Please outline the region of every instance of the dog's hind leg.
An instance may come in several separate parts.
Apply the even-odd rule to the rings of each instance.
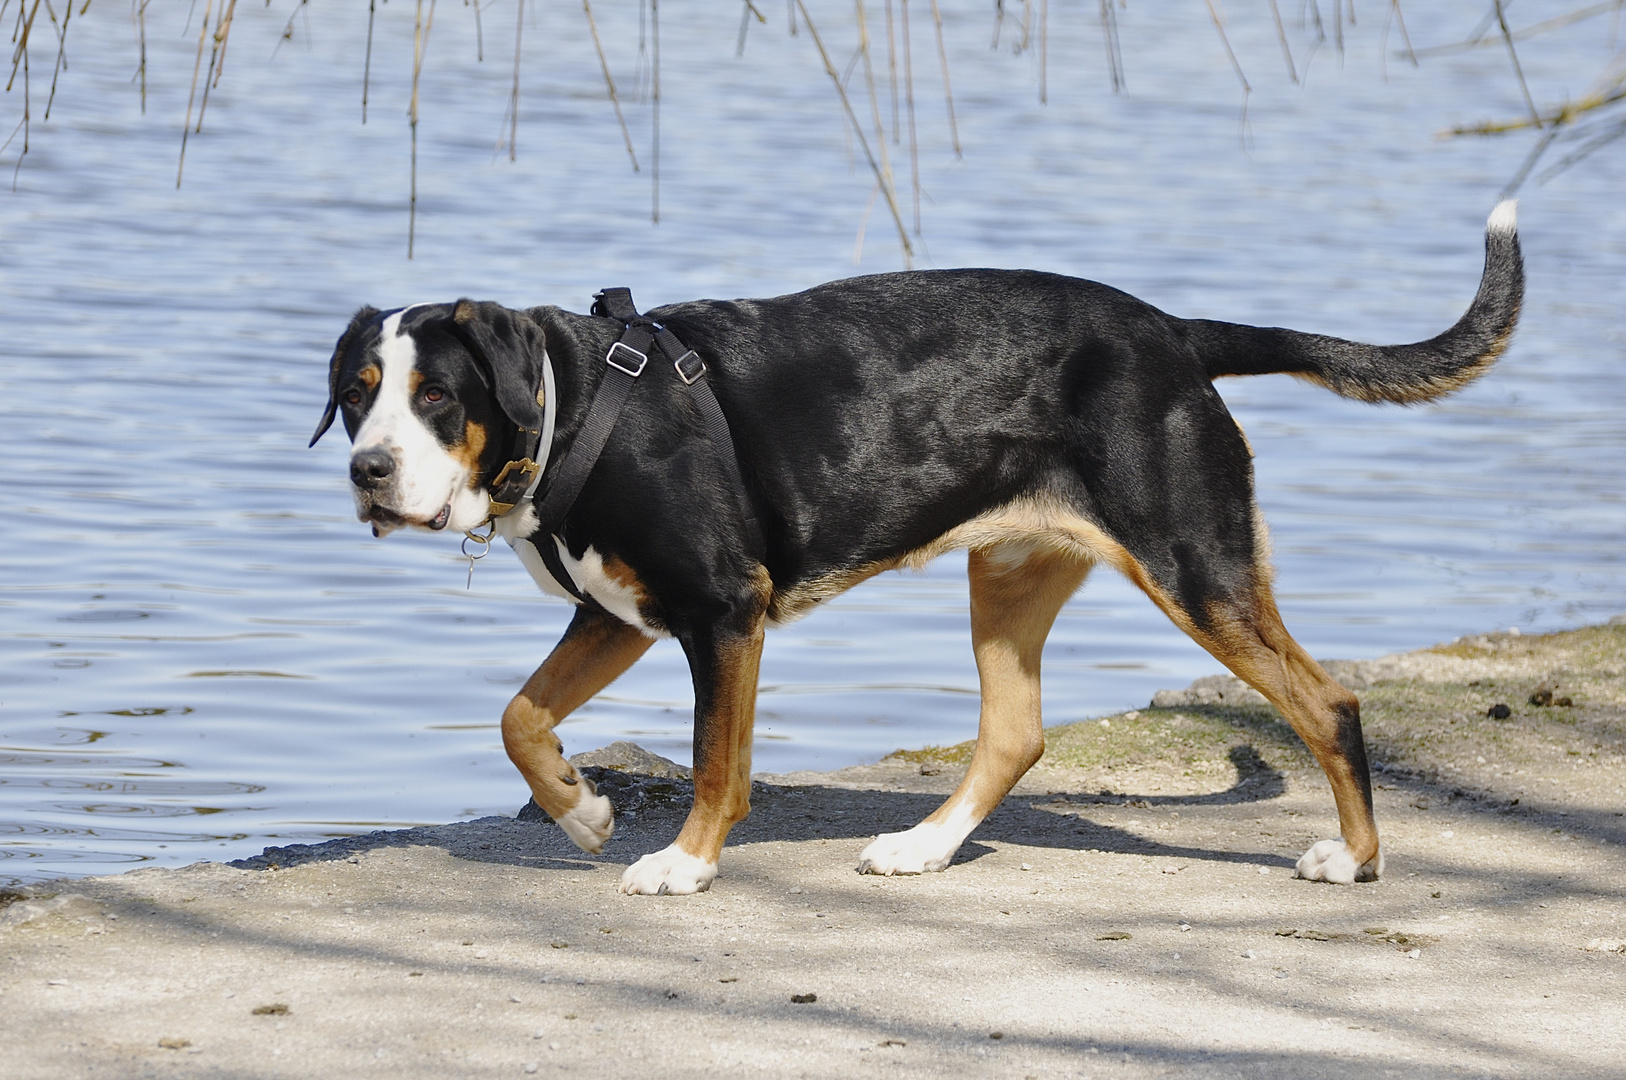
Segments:
[[[885,875],[922,873],[945,869],[966,837],[998,805],[1044,750],[1040,702],[1040,663],[1044,642],[1061,607],[1082,582],[1092,564],[1075,551],[1037,550],[1024,541],[969,552],[972,637],[981,688],[981,707],[977,740],[968,772],[953,795],[921,824],[902,833],[880,835],[860,856],[859,872]]]
[[[1343,883],[1376,879],[1383,870],[1357,699],[1325,672],[1285,630],[1272,594],[1266,529],[1254,502],[1251,455],[1242,433],[1210,385],[1169,386],[1161,397],[1139,398],[1139,411],[1121,410],[1082,430],[1075,449],[1084,493],[1072,502],[1090,511],[1067,524],[1079,542],[1131,579],[1185,632],[1275,705],[1311,750],[1329,779],[1339,814],[1342,838],[1316,843],[1297,865],[1301,877]],[[1136,436],[1156,431],[1156,440]]]
[[[582,850],[597,853],[613,831],[613,811],[608,799],[596,794],[592,786],[564,759],[562,745],[553,730],[557,724],[630,667],[650,646],[653,639],[606,613],[580,606],[561,640],[504,711],[501,725],[505,749],[526,780],[536,802]]]
[[[1384,866],[1373,809],[1370,777],[1357,697],[1334,680],[1288,633],[1281,620],[1267,583],[1261,583],[1245,601],[1209,605],[1205,628],[1192,637],[1274,704],[1316,757],[1332,787],[1340,822],[1341,839],[1318,841],[1297,861],[1298,877],[1344,884],[1378,879]]]
[[[622,893],[651,895],[696,893],[707,890],[716,876],[720,855],[730,828],[749,814],[751,748],[759,666],[764,637],[765,589],[759,604],[743,626],[709,625],[686,631],[678,635],[690,662],[696,697],[694,748],[694,804],[675,842],[662,850],[645,855],[624,871],[618,888]]]

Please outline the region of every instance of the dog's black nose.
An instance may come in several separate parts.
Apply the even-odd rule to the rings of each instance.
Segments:
[[[350,460],[350,479],[357,488],[367,489],[376,487],[389,478],[394,470],[394,459],[391,453],[383,449],[372,449],[356,452]]]

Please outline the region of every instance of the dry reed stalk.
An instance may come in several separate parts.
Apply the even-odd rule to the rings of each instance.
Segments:
[[[948,61],[938,0],[930,0],[936,33],[936,37],[943,79],[946,105],[952,145],[956,158],[963,158],[962,148],[958,135]]]
[[[151,0],[141,0],[135,11],[138,24],[139,56],[138,73],[140,88],[140,110],[143,116],[146,112],[146,48],[145,17],[146,9]]]
[[[417,166],[417,132],[419,117],[419,91],[423,61],[434,16],[436,0],[431,0],[427,23],[423,16],[423,0],[416,0],[413,63],[409,115],[411,139],[408,260],[414,258],[417,190],[416,180]]]
[[[1509,35],[1514,42],[1521,42],[1608,13],[1618,17],[1626,7],[1626,0],[1608,0],[1603,3],[1599,3],[1548,19],[1514,31]],[[1430,58],[1504,44],[1501,36],[1487,37],[1487,30],[1496,21],[1494,9],[1474,31],[1462,40],[1444,45],[1416,49],[1413,54],[1416,58]]]
[[[914,227],[917,237],[921,235],[921,216],[918,147],[913,89],[912,58],[908,12],[908,0],[900,0],[900,14],[905,74],[905,95],[908,126]]]
[[[888,186],[894,202],[896,198],[896,185],[887,150],[885,129],[881,118],[880,105],[871,63],[867,18],[863,0],[855,0],[855,9],[860,35],[859,49],[863,63],[866,86],[871,105],[872,117],[881,164],[882,182]]]
[[[66,65],[65,41],[73,11],[73,0],[67,0],[61,27],[57,34],[57,54],[53,69],[52,79],[47,102],[42,115],[42,122],[48,121],[56,94],[59,75]],[[47,2],[47,13],[55,25],[55,13]],[[89,0],[84,0],[88,8]]]
[[[1047,105],[1047,72],[1048,50],[1048,12],[1049,0],[1040,0],[1039,37],[1039,102]]]
[[[17,127],[0,148],[1,153],[13,142],[20,131],[24,139],[14,171],[13,187],[15,191],[22,161],[28,152],[31,132],[31,79],[29,46],[34,22],[42,0],[35,0],[32,8],[27,7],[26,0],[19,3],[18,16],[18,30],[13,32],[17,44],[14,50],[12,71],[6,87],[8,93],[14,84],[20,67],[23,77],[24,106],[23,115]],[[25,8],[28,12],[25,20],[24,13]]]
[[[836,89],[846,116],[882,191],[886,195],[888,205],[896,225],[907,263],[913,255],[913,248],[909,241],[902,217],[892,193],[886,189],[885,181],[879,165],[858,122],[838,73],[827,52],[806,8],[804,0],[794,0],[802,21],[813,40],[824,66]]]
[[[1113,92],[1117,94],[1126,89],[1127,85],[1121,50],[1121,43],[1112,0],[1100,0],[1099,8]]]
[[[1399,0],[1391,0],[1391,10],[1395,20],[1400,29],[1405,46],[1405,54],[1414,68],[1420,67],[1417,55],[1410,39]]]
[[[307,43],[310,39],[308,16],[308,7],[311,0],[299,0],[286,23],[272,54],[274,56],[279,52],[282,43],[293,39],[295,24],[303,14],[306,18]],[[270,5],[268,0],[266,6]]]
[[[900,145],[900,123],[897,60],[893,15],[893,0],[885,0],[885,21],[887,38],[892,140],[895,146]]]
[[[583,0],[583,6],[591,34],[615,113],[633,169],[636,173],[640,170],[628,128],[620,104],[617,91],[596,26],[589,0]],[[747,16],[755,10],[747,0],[746,7]]]
[[[217,15],[212,47],[209,72],[205,78],[203,96],[200,103],[196,132],[200,134],[212,86],[218,85],[220,71],[224,65],[225,55],[237,0],[228,0]]]
[[[1219,6],[1219,0],[1204,0],[1234,71],[1242,86],[1244,98],[1242,123],[1245,131],[1248,99],[1251,94],[1251,87],[1229,41],[1222,12]]]
[[[370,64],[374,33],[374,23],[377,0],[369,0],[367,36],[365,50],[363,90],[361,101],[361,122],[365,125],[367,118],[367,111],[370,83]]]
[[[178,163],[176,185],[177,189],[181,186],[184,167],[184,161],[188,138],[191,128],[192,108],[196,93],[198,76],[202,68],[202,61],[205,41],[207,37],[209,17],[213,10],[213,0],[206,0],[206,8],[201,22],[191,86]]]
[[[1538,128],[1542,126],[1541,116],[1528,87],[1506,19],[1503,0],[1494,0],[1495,14],[1510,56],[1515,73],[1533,121]]]
[[[477,52],[477,63],[483,63],[483,28],[482,11],[479,0],[464,0],[465,5],[473,8],[476,30]],[[370,0],[370,8],[373,1]]]
[[[516,29],[513,76],[509,107],[510,130],[508,144],[510,162],[516,161],[517,152],[517,124],[520,102],[521,47],[524,16],[524,0],[516,0]]]
[[[649,34],[653,57],[650,66],[649,97],[652,122],[650,135],[649,172],[649,219],[651,224],[660,224],[660,0],[649,0]]]
[[[1296,85],[1300,82],[1292,55],[1289,41],[1278,6],[1277,0],[1269,0],[1272,15],[1279,42],[1281,46],[1291,82]],[[1103,0],[1104,5],[1111,0]]]
[[[868,221],[872,213],[877,198],[880,193],[880,186],[878,184],[873,186],[869,197],[856,234],[853,261],[854,266],[861,265],[863,247]]]

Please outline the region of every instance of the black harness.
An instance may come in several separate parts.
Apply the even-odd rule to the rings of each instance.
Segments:
[[[596,294],[591,314],[616,320],[624,327],[622,335],[605,356],[607,369],[597,388],[586,417],[545,495],[535,506],[538,524],[532,533],[533,543],[549,573],[581,603],[598,608],[597,602],[582,592],[564,567],[554,540],[608,441],[637,380],[643,375],[653,354],[660,353],[687,387],[706,425],[710,441],[732,490],[736,492],[746,527],[750,554],[760,558],[764,550],[761,530],[747,495],[726,417],[706,378],[708,369],[697,353],[687,348],[661,324],[638,313],[627,288],[611,288]],[[507,465],[492,484],[492,502],[510,509],[535,489],[538,468],[529,457]]]

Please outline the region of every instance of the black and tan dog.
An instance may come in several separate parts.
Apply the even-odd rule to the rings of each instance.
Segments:
[[[747,814],[754,706],[763,633],[877,573],[968,548],[972,634],[983,699],[973,763],[956,792],[918,827],[878,837],[862,852],[860,870],[883,875],[944,870],[962,842],[1042,754],[1039,657],[1057,611],[1099,562],[1129,577],[1182,629],[1279,708],[1325,768],[1336,800],[1342,838],[1317,842],[1297,864],[1301,877],[1343,883],[1375,879],[1383,869],[1357,702],[1287,634],[1273,602],[1266,530],[1254,502],[1250,447],[1210,382],[1216,377],[1285,372],[1362,401],[1420,402],[1453,391],[1486,370],[1509,341],[1523,296],[1522,264],[1511,201],[1489,218],[1484,275],[1470,309],[1452,329],[1424,343],[1378,347],[1282,329],[1175,318],[1106,285],[1044,273],[977,269],[860,277],[769,300],[682,302],[649,313],[704,359],[731,431],[745,490],[740,493],[683,382],[668,364],[643,374],[563,525],[544,536],[528,500],[496,517],[489,486],[528,434],[544,467],[533,490],[546,492],[581,427],[622,323],[545,306],[519,311],[467,301],[358,313],[332,355],[329,404],[317,436],[339,415],[352,439],[351,478],[360,514],[380,535],[401,525],[464,533],[492,520],[545,590],[566,595],[545,562],[562,567],[581,603],[565,635],[503,713],[504,744],[538,802],[584,850],[597,851],[612,832],[612,809],[565,760],[553,727],[631,666],[657,637],[676,637],[690,662],[695,692],[695,805],[675,842],[628,867],[619,887],[627,893],[693,893],[711,885],[728,830]]]

